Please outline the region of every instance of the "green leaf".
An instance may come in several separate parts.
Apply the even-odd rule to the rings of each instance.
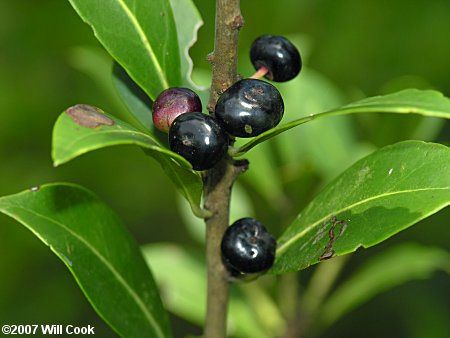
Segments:
[[[450,119],[450,99],[446,97],[441,93],[431,90],[406,89],[396,93],[368,98],[322,113],[316,115],[312,114],[277,127],[263,133],[254,138],[242,146],[231,150],[229,155],[236,156],[240,156],[244,154],[256,145],[297,126],[319,118],[330,116],[372,112],[381,113],[410,114],[417,114],[425,116]]]
[[[450,274],[450,255],[447,251],[437,248],[427,247],[416,244],[403,244],[395,247],[374,257],[368,261],[348,279],[342,284],[329,296],[319,312],[320,316],[319,321],[328,326],[350,311],[381,293],[412,280],[429,278],[432,273],[437,270],[445,270]]]
[[[202,191],[202,181],[199,173],[192,170],[192,166],[182,157],[164,147],[153,137],[136,129],[128,124],[110,115],[106,114],[97,108],[85,105],[76,105],[60,115],[54,126],[52,146],[52,158],[56,167],[90,151],[116,145],[132,144],[142,147],[147,153],[158,161],[168,176],[172,180],[176,187],[189,202],[194,213],[201,218],[209,214],[200,207]]]
[[[200,326],[204,325],[206,303],[207,275],[203,258],[191,250],[187,250],[173,244],[157,243],[159,244],[150,244],[143,247],[144,256],[155,273],[155,278],[161,290],[161,296],[168,310],[179,316]],[[255,310],[246,294],[239,288],[231,289],[228,323],[228,335],[236,337],[275,337],[282,333],[277,330],[283,321],[276,307],[267,300],[267,295],[253,283],[252,288],[257,289],[259,297],[264,299],[264,309],[270,308],[271,318],[259,322],[256,310],[264,310],[260,308]]]
[[[166,337],[170,336],[167,314],[163,308],[155,283],[137,244],[113,211],[89,191],[79,186],[67,184],[49,184],[13,195],[0,198],[0,211],[13,218],[29,229],[61,259],[72,274],[87,298],[98,313],[121,337]]]
[[[346,254],[354,251],[361,246],[367,248],[380,242],[436,212],[450,204],[450,148],[441,145],[416,141],[406,141],[382,148],[353,165],[326,187],[305,209],[287,229],[278,241],[277,259],[271,272],[276,273],[299,270],[333,256]]]
[[[163,90],[169,87],[180,85],[180,62],[176,29],[170,4],[168,0],[112,0],[108,1],[100,0],[69,0],[82,19],[92,27],[97,38],[112,56],[128,73],[135,82],[153,99]]]
[[[191,79],[191,75],[193,67],[193,63],[188,50],[194,45],[197,40],[197,32],[203,24],[201,16],[192,0],[170,0],[175,23],[177,30],[178,42],[180,57],[181,74],[184,85],[198,89],[198,88]]]
[[[433,90],[406,89],[398,92],[386,95],[366,98],[344,106],[334,111],[334,115],[340,115],[348,113],[370,112],[385,113],[410,114],[417,114],[431,117],[450,118],[450,99],[446,97],[441,93]],[[332,114],[332,111],[327,113]]]

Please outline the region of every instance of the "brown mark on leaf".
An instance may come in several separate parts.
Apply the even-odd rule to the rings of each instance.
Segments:
[[[328,242],[323,253],[319,258],[320,261],[326,260],[331,258],[334,257],[335,253],[332,247],[335,242],[342,234],[346,229],[347,225],[346,221],[342,220],[338,220],[336,216],[333,216],[330,220],[331,224],[332,224],[330,229],[328,232],[329,241]],[[340,225],[339,231],[336,235],[336,227]]]
[[[115,123],[112,119],[103,114],[101,110],[95,107],[83,104],[78,104],[74,106],[67,109],[66,112],[72,119],[76,123],[81,126],[89,128],[95,128],[101,125],[105,125],[110,126],[114,125]]]

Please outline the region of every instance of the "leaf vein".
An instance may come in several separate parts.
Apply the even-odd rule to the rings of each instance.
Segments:
[[[148,40],[146,35],[142,27],[136,19],[131,10],[125,3],[124,0],[117,0],[119,4],[123,9],[138,33],[144,46],[153,62],[156,68],[158,76],[162,83],[164,88],[168,88],[169,86],[168,82],[165,76],[161,66],[152,47]]]

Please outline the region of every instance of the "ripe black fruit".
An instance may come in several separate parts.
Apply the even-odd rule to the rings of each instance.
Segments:
[[[228,136],[225,132],[213,117],[200,113],[184,113],[176,118],[173,122],[169,130],[169,139],[170,149],[183,157],[190,162],[194,170],[205,170],[214,166],[226,154],[228,147]]]
[[[242,218],[235,222],[226,230],[221,243],[221,248],[222,260],[233,276],[238,276],[243,273],[257,273],[262,272],[270,268],[273,264],[275,258],[276,242],[272,235],[268,232],[262,223],[255,219],[251,218]]]
[[[229,134],[239,137],[254,137],[274,127],[281,121],[284,111],[284,104],[280,93],[274,86],[264,81],[253,79],[244,79],[237,82],[227,89],[220,97],[215,108],[215,116],[223,126]]]
[[[196,93],[187,88],[177,87],[172,87],[161,92],[154,102],[152,108],[152,114],[153,122],[157,129],[167,133],[174,119],[180,115],[189,112],[202,112],[202,105],[200,99]]]
[[[250,49],[250,58],[252,63],[257,70],[263,67],[267,68],[269,70],[265,77],[270,80],[278,82],[285,82],[297,76],[301,69],[302,63],[300,55],[297,49],[290,41],[283,37],[270,35],[263,35],[254,41]]]

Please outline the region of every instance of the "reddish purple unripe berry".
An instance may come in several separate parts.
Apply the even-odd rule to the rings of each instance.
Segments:
[[[154,102],[152,108],[152,116],[155,127],[160,130],[167,133],[174,119],[180,115],[189,112],[202,112],[202,105],[200,99],[196,93],[187,88],[177,87],[172,88],[169,88],[160,93]]]

